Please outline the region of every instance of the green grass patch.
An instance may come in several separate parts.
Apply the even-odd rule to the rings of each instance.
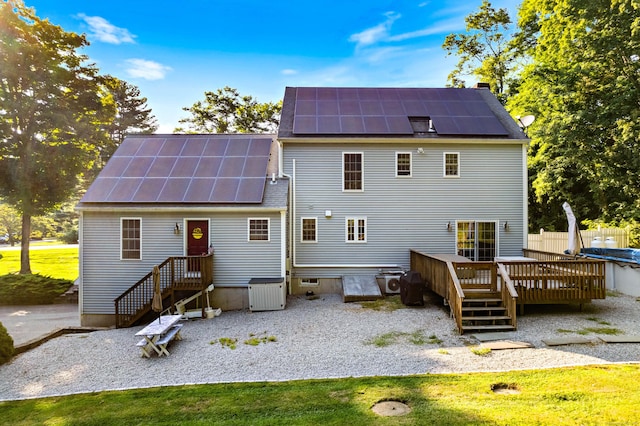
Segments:
[[[481,356],[486,356],[490,354],[491,353],[491,349],[490,348],[474,346],[470,348],[471,352],[476,355]]]
[[[435,335],[426,336],[421,330],[417,330],[411,333],[395,331],[379,335],[365,341],[364,343],[368,345],[373,345],[379,347],[384,347],[399,343],[406,342],[419,346],[427,344],[439,344],[443,342]]]
[[[400,295],[393,295],[371,301],[367,301],[359,302],[363,309],[368,309],[378,311],[385,311],[389,312],[394,311],[400,309],[404,309],[407,307],[401,302]]]
[[[0,402],[3,423],[19,426],[37,424],[111,425],[138,424],[295,425],[402,425],[425,424],[450,425],[515,425],[636,424],[640,414],[640,366],[616,365],[495,373],[481,373],[288,381],[273,383],[245,383],[198,385],[94,393],[18,401]],[[380,417],[370,410],[378,401],[401,400],[412,409],[403,417]],[[502,389],[501,384],[509,384],[509,389],[518,389],[516,394],[498,393],[495,389]]]
[[[622,330],[616,328],[608,327],[587,327],[578,331],[578,334],[586,335],[591,333],[596,334],[610,335],[614,335],[625,334]]]
[[[277,342],[277,338],[275,336],[264,333],[260,335],[256,335],[252,333],[249,336],[249,338],[243,341],[244,344],[250,346],[257,346],[261,344],[265,344],[271,342]],[[223,348],[226,347],[233,350],[237,348],[238,338],[222,337],[209,343],[212,345],[220,344]]]
[[[600,319],[596,317],[588,317],[587,320],[595,322],[601,325],[611,325],[610,323],[604,320]]]
[[[50,277],[74,281],[78,276],[79,272],[78,261],[78,247],[53,248],[49,248],[34,250],[30,250],[30,261],[32,273]],[[0,249],[0,276],[8,274],[14,274],[20,272],[20,249]]]
[[[219,343],[223,348],[226,347],[233,350],[236,349],[238,340],[239,339],[235,338],[222,337],[217,340],[211,341],[209,344],[214,345]]]

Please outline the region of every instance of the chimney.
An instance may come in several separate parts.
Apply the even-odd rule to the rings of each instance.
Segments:
[[[490,89],[490,84],[485,82],[479,82],[473,87],[479,89],[481,88],[484,89]]]

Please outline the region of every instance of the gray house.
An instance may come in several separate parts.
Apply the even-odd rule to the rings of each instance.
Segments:
[[[134,298],[149,297],[150,287],[144,277],[149,277],[155,265],[164,265],[173,282],[177,283],[176,274],[180,273],[183,284],[189,280],[205,277],[216,286],[210,300],[214,306],[226,309],[240,309],[250,306],[246,289],[250,280],[257,277],[285,277],[286,220],[289,180],[277,178],[277,145],[272,135],[139,135],[126,138],[81,200],[77,208],[80,212],[80,289],[79,306],[82,325],[111,325],[117,322],[113,301],[125,293],[134,295],[133,287],[139,288]],[[212,283],[200,281],[185,290],[199,290]],[[120,311],[124,311],[131,302],[122,300]],[[170,303],[168,295],[164,307]]]
[[[291,178],[290,229],[290,285],[292,293],[317,292],[340,292],[343,276],[372,275],[408,268],[410,248],[429,253],[457,254],[473,260],[492,260],[497,256],[521,255],[527,240],[527,178],[526,155],[528,140],[516,123],[488,89],[337,88],[287,87],[278,137],[281,148],[281,175]]]
[[[277,139],[272,135],[143,135],[127,137],[80,202],[80,309],[82,325],[128,325],[143,318],[141,312],[128,310],[135,302],[150,310],[153,266],[159,265],[166,308],[182,295],[176,289],[192,293],[214,284],[209,303],[224,310],[247,308],[261,310],[255,303],[266,303],[266,309],[283,308],[287,293],[341,293],[344,279],[355,276],[375,277],[386,271],[407,270],[411,250],[463,256],[472,260],[492,260],[498,256],[520,256],[527,239],[527,138],[489,89],[333,88],[289,87],[285,92],[281,121]],[[274,284],[280,289],[261,294],[256,282]]]

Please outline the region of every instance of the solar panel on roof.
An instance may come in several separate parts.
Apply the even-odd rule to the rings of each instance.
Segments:
[[[382,88],[297,88],[296,93],[296,106],[293,119],[293,133],[300,135],[338,135],[342,134],[357,135],[408,135],[414,133],[408,117],[432,117],[438,134],[453,136],[508,136],[507,132],[490,108],[475,89],[466,89],[444,88],[440,89]],[[334,110],[337,101],[338,111]]]
[[[125,140],[83,197],[82,202],[145,203],[258,203],[262,201],[272,141],[270,137],[254,136],[233,137],[226,135],[203,136],[179,136],[163,138],[159,137],[130,137]]]

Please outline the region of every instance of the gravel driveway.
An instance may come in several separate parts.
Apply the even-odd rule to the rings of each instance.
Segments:
[[[525,316],[518,316],[518,331],[503,335],[505,339],[530,343],[535,347],[527,349],[494,350],[484,356],[473,354],[469,347],[482,344],[472,335],[458,335],[448,310],[437,300],[420,307],[381,311],[365,308],[357,303],[343,303],[339,295],[324,295],[313,300],[302,297],[289,297],[286,310],[265,312],[229,311],[214,319],[192,320],[183,325],[183,340],[171,343],[169,357],[142,358],[135,344],[138,340],[133,334],[143,327],[100,331],[84,334],[71,334],[56,338],[13,359],[10,363],[0,366],[0,401],[107,390],[187,384],[253,381],[278,381],[300,379],[531,369],[591,364],[636,362],[640,360],[640,343],[604,343],[598,337],[603,331],[589,329],[617,329],[625,336],[640,335],[640,303],[633,297],[620,295],[595,301],[580,311],[577,305],[530,306]],[[570,336],[588,338],[592,343],[549,347],[542,340]],[[238,339],[235,350],[220,343],[221,339]],[[243,343],[253,337],[259,342],[256,346]],[[372,343],[385,337],[387,346]]]

